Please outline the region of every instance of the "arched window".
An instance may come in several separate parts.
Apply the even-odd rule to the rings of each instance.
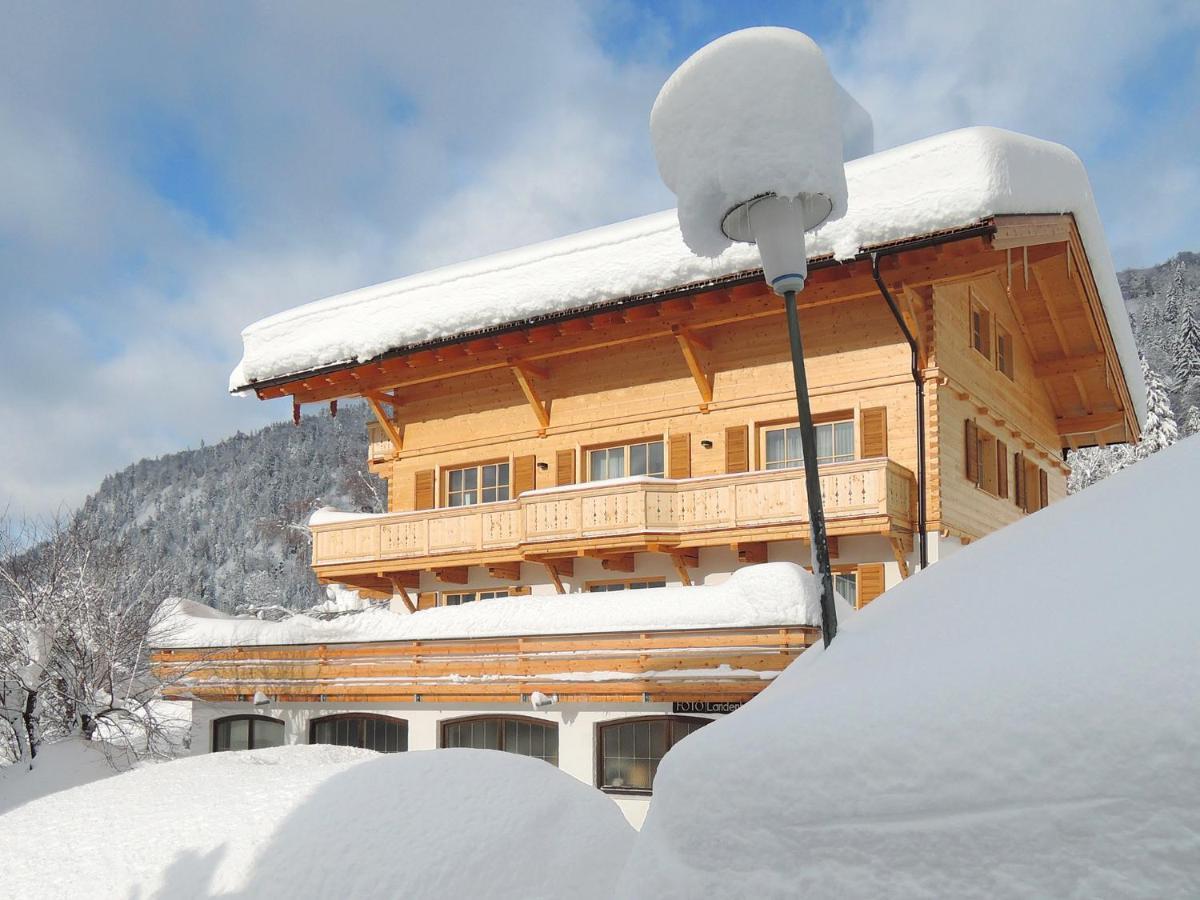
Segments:
[[[460,748],[491,749],[539,758],[558,766],[558,723],[522,716],[470,716],[443,722],[441,746],[445,748]]]
[[[212,752],[253,749],[280,746],[284,744],[284,723],[280,720],[264,716],[252,715],[237,715],[214,720],[212,724]]]
[[[710,723],[709,719],[668,715],[624,719],[598,724],[597,729],[597,786],[606,791],[618,793],[650,793],[659,763],[671,748],[687,735]]]
[[[312,720],[309,731],[309,743],[356,747],[383,752],[402,752],[408,750],[408,724],[406,720],[376,714],[348,713],[332,715]]]

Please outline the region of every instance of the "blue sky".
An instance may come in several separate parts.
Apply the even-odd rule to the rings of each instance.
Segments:
[[[966,124],[995,124],[1066,143],[1086,162],[1118,266],[1153,264],[1182,249],[1200,250],[1200,3],[974,2],[883,0],[874,3],[560,2],[542,3],[296,3],[286,6],[230,2],[183,5],[20,5],[7,9],[0,47],[0,408],[8,439],[0,442],[0,512],[42,515],[79,502],[106,474],[143,457],[192,446],[289,415],[284,404],[229,398],[224,383],[240,354],[239,329],[258,317],[332,292],[671,206],[654,168],[646,123],[651,102],[669,72],[700,45],[739,26],[774,24],[800,28],[821,43],[837,76],[874,116],[879,149]]]

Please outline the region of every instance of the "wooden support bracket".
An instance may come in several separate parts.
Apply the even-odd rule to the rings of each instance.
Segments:
[[[540,433],[544,434],[550,423],[550,417],[548,407],[539,396],[532,380],[535,375],[544,379],[546,375],[545,369],[538,368],[526,362],[514,359],[509,359],[509,366],[520,387],[531,407],[539,423]]]
[[[561,578],[558,565],[553,561],[546,560],[542,562],[555,587],[557,593],[561,595],[566,593]]]
[[[901,540],[895,537],[890,537],[889,542],[891,546],[894,557],[899,567],[902,579],[906,579],[910,576],[907,556],[905,549]]]
[[[697,347],[705,347],[709,345],[692,332],[680,325],[673,325],[671,330],[679,345],[689,369],[695,382],[701,398],[700,410],[707,414],[709,405],[713,399],[713,381],[705,372],[697,352]]]
[[[415,613],[417,609],[405,585],[401,583],[397,580],[393,580],[393,584],[394,594],[399,595],[403,603],[410,613]]]
[[[698,549],[678,550],[670,554],[673,565],[683,585],[688,587],[693,584],[688,569],[698,567]]]
[[[767,562],[767,542],[749,542],[735,544],[734,547],[738,561],[742,563],[758,564]]]
[[[625,553],[627,554],[608,555],[600,557],[602,568],[608,571],[615,571],[627,573],[631,573],[635,571],[634,553]]]
[[[437,568],[432,570],[436,578],[444,583],[453,584],[466,584],[468,580],[468,566],[457,566],[455,567]]]
[[[366,396],[367,401],[374,415],[392,443],[396,452],[402,451],[403,445],[402,426],[397,425],[391,418],[385,414],[379,401],[371,396]]]
[[[520,562],[512,562],[510,563],[499,563],[488,565],[487,569],[489,577],[500,580],[513,581],[519,581],[521,577],[521,566]]]

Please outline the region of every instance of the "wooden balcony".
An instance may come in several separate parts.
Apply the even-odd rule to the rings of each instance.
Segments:
[[[713,545],[807,538],[807,501],[803,469],[786,469],[675,480],[645,479],[589,483],[525,493],[511,501],[463,507],[397,513],[313,526],[313,566],[322,580],[338,580],[355,575],[373,576],[455,566],[480,565],[571,556],[650,551],[675,552]],[[881,534],[906,538],[911,535],[916,483],[911,472],[886,457],[823,465],[819,481],[830,535]]]
[[[245,701],[261,691],[279,702],[328,702],[519,703],[535,690],[558,695],[561,702],[748,701],[769,684],[772,677],[821,637],[819,628],[799,625],[660,631],[633,634],[606,633],[290,645],[155,649],[151,658],[154,673],[162,679],[168,699],[196,699],[216,702]]]

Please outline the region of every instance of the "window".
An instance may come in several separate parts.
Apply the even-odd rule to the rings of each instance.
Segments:
[[[664,443],[661,439],[590,450],[587,454],[588,462],[588,480],[595,481],[633,476],[665,477],[665,462]]]
[[[588,583],[587,592],[608,592],[654,588],[663,588],[667,585],[665,579],[644,579],[640,580],[624,580]]]
[[[1014,377],[1013,342],[1011,334],[1001,326],[996,324],[996,368],[1012,381]]]
[[[803,456],[799,425],[764,429],[765,469],[778,469],[803,467]],[[819,423],[815,427],[817,458],[819,464],[852,460],[855,456],[854,420]]]
[[[516,716],[481,716],[452,720],[442,724],[442,748],[467,748],[496,750],[539,758],[554,765],[558,766],[558,731],[556,723]]]
[[[974,349],[990,361],[991,357],[991,314],[975,296],[973,291],[970,295],[970,322],[971,344]]]
[[[836,593],[852,606],[857,607],[857,575],[853,570],[846,572],[832,572],[833,586]]]
[[[501,462],[449,470],[446,474],[446,489],[447,507],[457,507],[508,500],[510,495],[510,468],[508,462]]]
[[[407,751],[408,727],[406,720],[379,715],[353,713],[333,715],[313,720],[310,724],[309,744],[325,744],[363,748],[383,753]]]
[[[707,719],[663,715],[636,719],[628,719],[598,726],[597,751],[597,784],[603,790],[614,792],[650,793],[660,761],[673,746],[688,735],[709,723]]]
[[[445,593],[441,594],[443,606],[455,606],[470,602],[505,597],[509,596],[509,592],[506,588],[497,590],[491,590]]]
[[[232,716],[213,721],[212,752],[244,750],[280,746],[284,744],[284,723],[280,720],[264,716]]]

